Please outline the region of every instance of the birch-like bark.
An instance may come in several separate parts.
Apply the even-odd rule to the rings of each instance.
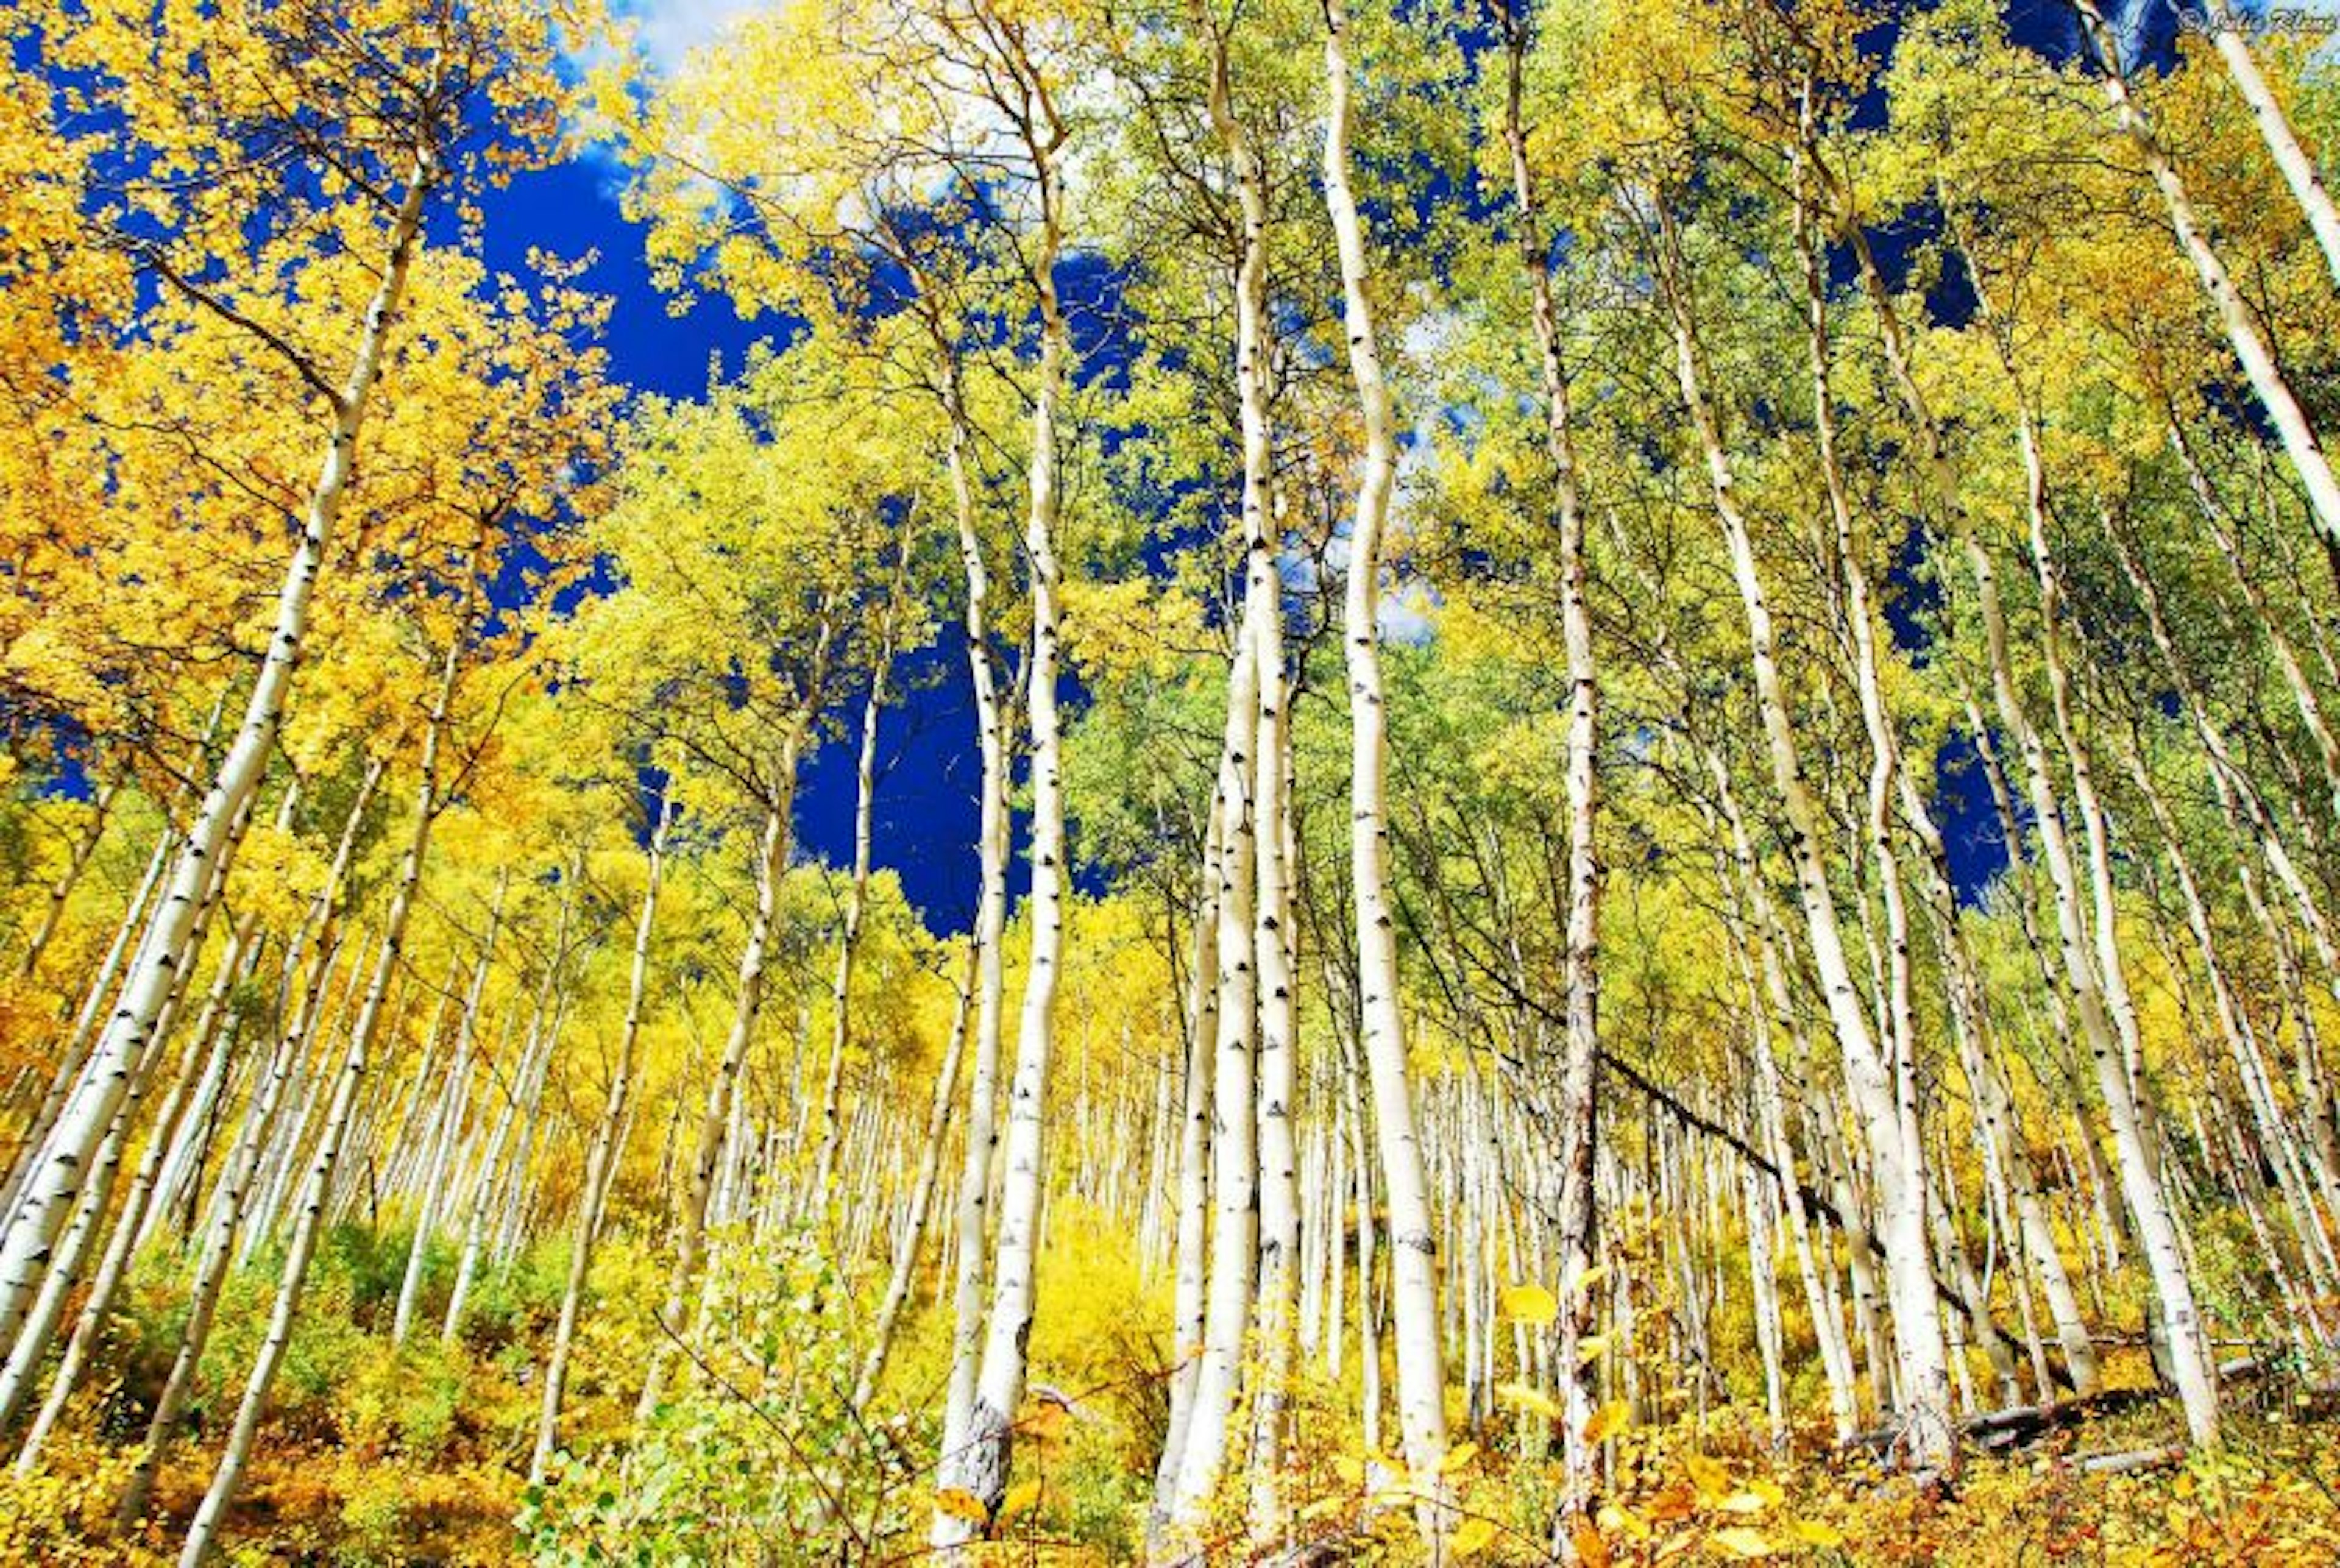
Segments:
[[[1149,1519],[1149,1546],[1158,1553],[1164,1545],[1163,1529],[1172,1519],[1206,1335],[1209,1265],[1207,1255],[1215,1058],[1219,1012],[1218,933],[1224,875],[1220,861],[1225,815],[1214,807],[1205,826],[1186,1008],[1183,1109],[1177,1172],[1172,1342],[1165,1439],[1156,1469],[1153,1508]]]
[[[229,834],[266,770],[299,659],[315,584],[322,571],[354,463],[358,441],[421,233],[425,203],[441,174],[434,154],[419,153],[390,232],[381,282],[365,313],[347,378],[334,402],[332,436],[278,599],[272,632],[240,729],[195,814],[119,1001],[0,1245],[0,1341],[14,1342],[45,1271],[51,1247],[80,1193],[84,1173],[128,1087],[131,1072],[188,957],[189,938],[207,885],[233,861]]]
[[[110,780],[94,795],[89,821],[68,852],[67,862],[52,883],[41,921],[28,940],[16,975],[21,981],[34,978],[41,958],[61,922],[66,906],[110,824],[112,809],[120,788],[118,780]]]
[[[1655,255],[1673,323],[1681,388],[1709,471],[1710,490],[1746,617],[1753,672],[1773,778],[1789,821],[1790,847],[1811,952],[1882,1197],[1887,1274],[1909,1457],[1919,1468],[1948,1473],[1958,1458],[1949,1417],[1948,1372],[1931,1273],[1923,1151],[1908,1142],[1908,1096],[1897,1092],[1895,1066],[1880,1052],[1847,958],[1823,851],[1823,829],[1808,786],[1776,660],[1776,634],[1748,528],[1736,502],[1734,475],[1704,390],[1705,372],[1671,214],[1661,201]]]
[[[104,1228],[123,1157],[183,1002],[192,969],[182,969],[131,1072],[131,1078],[95,1154],[94,1163],[30,1310],[0,1371],[0,1431],[12,1426],[29,1395],[40,1364],[55,1340],[69,1296],[80,1284],[82,1271]],[[224,862],[230,860],[249,823],[253,797],[249,797],[231,827],[226,848],[215,866],[188,936],[187,952],[191,960],[201,953],[209,924],[225,891]],[[164,1097],[164,1116],[174,1116],[207,1038],[199,1037],[181,1054],[182,1069]],[[109,1294],[119,1276],[118,1265],[112,1278],[102,1278],[98,1287]],[[68,1352],[66,1375],[78,1376],[77,1357]],[[233,971],[236,951],[232,948],[223,975]],[[134,1235],[135,1215],[121,1228]]]
[[[937,326],[935,331],[950,431],[947,461],[967,598],[964,617],[980,760],[978,836],[978,901],[970,939],[975,944],[977,981],[974,1054],[954,1218],[953,1342],[941,1444],[941,1474],[947,1476],[968,1441],[981,1352],[991,1185],[998,1138],[996,1107],[1005,1005],[1004,933],[1009,845],[1006,731],[989,642],[989,577],[978,532],[972,471],[974,432],[965,401],[961,362],[956,346]],[[960,1539],[948,1517],[937,1514],[935,1530],[937,1545]]]
[[[607,1098],[588,1154],[576,1229],[561,1305],[545,1368],[537,1434],[528,1472],[530,1484],[542,1482],[556,1445],[569,1364],[610,1185],[622,1161],[625,1130],[630,1126],[634,1058],[645,1007],[658,901],[675,806],[670,794],[661,801],[659,818],[648,846],[646,877],[630,969],[628,1002]]]
[[[812,1176],[808,1206],[816,1218],[825,1217],[830,1185],[842,1136],[841,1103],[845,1060],[852,1037],[851,987],[865,916],[871,862],[878,743],[887,677],[894,649],[892,624],[905,586],[897,580],[892,590],[897,600],[884,612],[886,626],[878,640],[863,710],[857,759],[853,863],[832,990],[832,1026],[829,1056],[821,1102],[822,1134]],[[905,567],[909,554],[907,541],[901,547]]]
[[[1023,48],[1012,24],[1001,33],[1017,103],[1015,116],[1034,183],[1038,224],[1030,266],[1039,321],[1039,355],[1031,420],[1027,516],[1024,540],[1030,574],[1032,623],[1026,701],[1031,739],[1030,957],[1019,1016],[1016,1069],[1009,1089],[991,1305],[964,1447],[943,1457],[947,1474],[994,1513],[1006,1493],[1013,1454],[1014,1423],[1025,1392],[1045,1180],[1046,1093],[1062,950],[1065,837],[1057,684],[1060,571],[1056,552],[1059,506],[1058,421],[1069,375],[1070,337],[1054,273],[1064,249],[1060,156],[1067,135],[1039,66]],[[937,1511],[937,1544],[965,1538],[967,1522]]]
[[[436,1230],[447,1173],[461,1132],[471,1075],[471,1054],[508,888],[509,870],[500,872],[485,932],[458,1023],[452,1068],[448,1078],[419,1187],[409,1254],[394,1310],[390,1340],[393,1347],[402,1345],[411,1330],[419,1303],[431,1243]]]
[[[2248,46],[2240,18],[2226,0],[2210,0],[2207,31],[2212,43],[2258,127],[2273,161],[2297,201],[2323,254],[2335,284],[2340,284],[2340,215],[2324,185],[2314,159],[2300,144],[2285,112],[2262,74]]]
[[[636,1422],[647,1421],[660,1404],[674,1341],[690,1332],[687,1315],[700,1267],[710,1205],[720,1169],[739,1077],[761,1014],[767,986],[766,970],[791,836],[791,815],[800,738],[793,735],[781,745],[773,782],[774,798],[767,806],[755,862],[756,902],[738,971],[733,1017],[721,1056],[716,1063],[687,1186],[677,1218],[676,1253],[667,1294],[659,1310],[663,1330],[651,1347],[635,1414]]]
[[[851,1404],[856,1411],[867,1409],[888,1361],[900,1317],[913,1288],[957,1093],[960,1066],[970,1032],[977,954],[970,947],[967,976],[959,983],[951,1031],[928,1110],[917,1163],[895,1247],[887,1285],[870,1333],[870,1344],[858,1371]]]
[[[1407,1464],[1417,1475],[1435,1475],[1447,1446],[1443,1368],[1439,1340],[1433,1228],[1407,1065],[1395,939],[1387,875],[1386,719],[1379,653],[1379,561],[1394,478],[1396,434],[1366,290],[1367,261],[1356,203],[1349,184],[1350,93],[1346,11],[1342,0],[1326,0],[1325,69],[1330,99],[1324,151],[1324,183],[1341,264],[1350,364],[1363,419],[1365,452],[1351,534],[1345,602],[1345,639],[1353,739],[1352,873],[1356,908],[1360,1036],[1371,1078],[1391,1235],[1391,1290],[1399,1387],[1399,1413]]]
[[[2313,426],[2270,347],[2262,321],[2240,293],[2202,225],[2184,181],[2163,145],[2151,119],[2132,94],[2113,30],[2107,25],[2097,0],[2072,0],[2102,74],[2103,87],[2118,127],[2128,138],[2163,198],[2177,238],[2195,270],[2253,390],[2268,416],[2304,488],[2327,556],[2340,571],[2340,484]]]
[[[1211,1146],[1212,1222],[1203,1335],[1173,1503],[1174,1521],[1186,1530],[1203,1523],[1226,1457],[1229,1421],[1242,1377],[1258,1255],[1257,1131],[1254,1075],[1258,994],[1254,938],[1257,829],[1254,769],[1247,751],[1254,742],[1257,640],[1249,634],[1248,619],[1259,610],[1253,602],[1236,640],[1230,672],[1226,725],[1213,805],[1220,843],[1215,933],[1217,989]]]
[[[58,1064],[43,1101],[12,1156],[6,1186],[0,1189],[0,1233],[14,1226],[15,1216],[57,1123],[78,1086],[94,1044],[99,1018],[134,948],[132,938],[140,931],[180,840],[175,829],[167,826],[159,835],[145,871],[117,928],[106,955],[85,988],[73,1027],[58,1054]]]
[[[412,829],[396,873],[376,963],[359,1012],[352,1025],[317,1148],[312,1157],[263,1341],[245,1385],[219,1466],[192,1523],[180,1558],[181,1568],[200,1568],[210,1553],[239,1486],[275,1374],[290,1343],[310,1262],[314,1254],[356,1097],[368,1071],[390,990],[402,969],[402,947],[436,820],[443,807],[440,767],[470,630],[468,620],[452,635],[423,739]],[[476,555],[466,562],[467,571],[477,566]]]
[[[2171,445],[2186,474],[2206,529],[2256,618],[2317,752],[2334,819],[2340,822],[2340,742],[2325,713],[2322,699],[2306,673],[2259,576],[2245,562],[2240,529],[2202,470],[2180,423],[2173,414],[2168,424]]]
[[[308,984],[298,991],[296,1008],[255,1078],[243,1123],[214,1193],[203,1246],[188,1293],[187,1318],[136,1459],[116,1503],[115,1528],[127,1531],[144,1516],[160,1468],[190,1398],[267,1137],[298,1060],[305,1057],[341,945],[338,927],[361,826],[374,790],[386,772],[386,759],[372,761],[345,819],[334,858],[286,954],[285,984],[291,987],[302,942],[313,939],[319,951]],[[275,1016],[285,1015],[282,1000]]]
[[[232,988],[248,976],[258,954],[258,913],[252,910],[237,923],[220,958],[212,989],[184,1049],[178,1073],[165,1093],[106,1248],[51,1382],[49,1393],[26,1434],[15,1465],[19,1478],[32,1475],[47,1436],[62,1414],[110,1320],[176,1131],[190,1103],[193,1087],[223,1056],[234,1032],[228,1020]],[[0,1386],[0,1426],[5,1425],[14,1396],[9,1389]],[[54,1267],[44,1295],[60,1275]]]
[[[1576,1348],[1596,1327],[1593,1294],[1574,1285],[1597,1263],[1599,1245],[1594,1176],[1601,1089],[1598,1015],[1601,869],[1596,836],[1599,809],[1598,734],[1600,693],[1587,584],[1587,551],[1572,402],[1551,283],[1549,241],[1541,225],[1522,109],[1523,65],[1530,37],[1519,0],[1506,0],[1503,15],[1506,51],[1504,137],[1512,169],[1517,244],[1530,291],[1556,514],[1556,551],[1570,695],[1565,773],[1569,814],[1565,968],[1566,1005],[1555,1134],[1562,1160],[1557,1244],[1561,1304],[1556,1356],[1562,1393],[1563,1485],[1558,1537],[1570,1554],[1595,1491],[1598,1448],[1583,1436],[1597,1403],[1596,1366]]]
[[[478,1164],[470,1196],[464,1236],[441,1326],[441,1341],[451,1345],[458,1338],[500,1186],[510,1135],[524,1116],[532,1115],[546,1067],[561,1031],[569,998],[565,975],[575,894],[582,875],[581,857],[572,859],[564,876],[561,901],[523,1053],[514,1071],[504,1103]],[[515,1167],[515,1178],[524,1177],[524,1163]]]

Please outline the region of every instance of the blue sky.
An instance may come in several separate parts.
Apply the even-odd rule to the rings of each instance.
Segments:
[[[624,174],[605,156],[590,150],[569,163],[521,175],[483,202],[483,242],[491,266],[522,273],[531,246],[570,259],[595,255],[582,283],[613,301],[605,345],[613,378],[641,392],[691,398],[706,391],[712,366],[734,373],[752,344],[778,334],[778,321],[742,321],[721,296],[708,296],[679,316],[652,283],[644,259],[642,226],[625,219],[618,202]],[[938,929],[964,928],[975,900],[977,765],[958,627],[947,610],[937,646],[906,662],[883,731],[875,839],[877,861],[899,872],[909,898]],[[798,822],[800,851],[841,864],[850,856],[855,793],[850,741],[833,739],[815,758],[799,794]],[[729,21],[755,8],[758,0],[671,0],[625,6],[653,65],[672,67],[692,48],[717,39]],[[1970,775],[1940,779],[1958,878],[1970,893],[2005,863],[1979,780]],[[2008,0],[2007,13],[2019,39],[2053,55],[2070,48],[2073,33],[2068,0]],[[2154,54],[2165,49],[2176,24],[2172,0],[2137,0],[2107,8]],[[2340,16],[2340,0],[2297,0],[2293,12]],[[847,703],[858,714],[858,692]]]

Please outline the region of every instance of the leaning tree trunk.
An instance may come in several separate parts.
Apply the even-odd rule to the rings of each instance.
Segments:
[[[2270,155],[2295,196],[2322,251],[2335,284],[2340,284],[2340,215],[2322,182],[2315,160],[2300,144],[2285,112],[2261,74],[2246,40],[2241,22],[2226,0],[2211,0],[2208,31],[2212,43],[2258,126]]]
[[[293,985],[301,943],[313,938],[318,952],[309,982],[297,992],[297,1009],[267,1058],[258,1063],[242,1126],[223,1170],[213,1198],[205,1240],[187,1291],[187,1315],[170,1368],[151,1414],[144,1440],[116,1504],[116,1530],[128,1531],[144,1515],[159,1470],[193,1390],[266,1139],[297,1061],[305,1056],[339,952],[338,922],[364,813],[387,766],[379,759],[371,766],[345,819],[334,858],[286,953],[284,984]]]
[[[2305,412],[2274,354],[2258,315],[2240,293],[2205,231],[2186,189],[2149,117],[2133,96],[2115,39],[2097,0],[2073,0],[2103,72],[2103,87],[2117,121],[2145,164],[2147,171],[2162,195],[2177,238],[2196,271],[2253,390],[2274,426],[2305,492],[2327,556],[2340,571],[2340,484]]]
[[[66,864],[51,885],[42,920],[30,938],[17,972],[20,981],[34,978],[43,954],[58,928],[71,896],[104,837],[120,786],[118,780],[109,780],[94,796],[89,823],[70,849]]]
[[[1773,776],[1789,823],[1789,837],[1811,953],[1882,1199],[1888,1284],[1910,1457],[1920,1468],[1947,1472],[1956,1465],[1948,1365],[1931,1273],[1923,1149],[1909,1142],[1908,1098],[1896,1089],[1896,1067],[1879,1051],[1848,960],[1824,855],[1824,830],[1805,775],[1776,657],[1777,639],[1750,534],[1736,501],[1734,475],[1703,386],[1706,378],[1672,217],[1661,202],[1656,252],[1661,283],[1672,314],[1680,384],[1710,474],[1710,489],[1746,618],[1755,683]]]
[[[854,823],[854,858],[832,990],[832,1037],[821,1106],[822,1129],[807,1208],[816,1221],[826,1220],[829,1187],[842,1138],[841,1103],[846,1056],[851,1041],[851,988],[865,917],[871,861],[878,742],[889,664],[893,656],[892,618],[901,611],[897,601],[883,611],[887,625],[879,639],[863,711],[856,770],[857,790]],[[893,591],[897,600],[905,587],[897,580]],[[901,546],[907,562],[908,544]]]
[[[180,1559],[181,1568],[202,1568],[238,1490],[274,1377],[291,1341],[309,1265],[314,1255],[352,1113],[367,1072],[390,990],[402,971],[402,947],[436,819],[443,808],[439,762],[451,719],[469,628],[460,627],[451,639],[422,744],[413,827],[398,868],[375,967],[351,1032],[304,1189],[265,1335],[244,1388],[220,1464],[191,1525]]]
[[[542,1482],[555,1447],[570,1358],[609,1191],[622,1159],[624,1130],[630,1126],[633,1064],[644,1010],[657,907],[674,805],[670,795],[664,799],[648,849],[646,879],[631,959],[627,1010],[620,1037],[608,1097],[589,1151],[574,1241],[560,1313],[545,1367],[538,1429],[529,1471],[530,1484]]]
[[[1525,20],[1507,3],[1504,140],[1510,157],[1521,262],[1529,283],[1557,515],[1555,569],[1559,576],[1570,700],[1565,771],[1569,811],[1565,982],[1567,996],[1556,1128],[1562,1160],[1557,1271],[1562,1289],[1556,1362],[1563,1393],[1563,1480],[1560,1536],[1570,1551],[1595,1490],[1598,1445],[1584,1436],[1597,1400],[1596,1365],[1577,1351],[1595,1328],[1593,1294],[1575,1285],[1597,1263],[1598,1223],[1594,1182],[1601,1087],[1598,1024],[1601,870],[1596,837],[1599,809],[1598,736],[1600,693],[1587,585],[1586,539],[1572,406],[1551,283],[1548,245],[1541,228],[1522,109],[1523,65],[1528,40]]]
[[[306,631],[314,586],[324,567],[354,462],[358,440],[421,229],[425,202],[440,173],[432,156],[419,155],[390,233],[382,277],[365,312],[348,377],[333,402],[332,433],[278,599],[270,640],[239,730],[191,825],[121,997],[0,1245],[0,1341],[14,1342],[41,1280],[55,1240],[79,1196],[84,1174],[126,1091],[134,1067],[188,957],[189,938],[208,883],[232,865],[232,826],[258,787],[273,752]]]
[[[871,1333],[870,1344],[858,1372],[851,1404],[857,1412],[868,1408],[888,1359],[900,1317],[913,1287],[956,1096],[958,1073],[972,1023],[975,951],[969,948],[969,973],[957,988],[957,999],[946,1055],[938,1069],[917,1163],[887,1286]]]
[[[1047,124],[1025,121],[1040,213],[1038,243],[1032,267],[1041,325],[1038,375],[1032,416],[1026,551],[1031,566],[1032,620],[1026,700],[1032,745],[1031,953],[1020,1012],[1016,1070],[1009,1092],[990,1314],[964,1445],[944,1455],[946,1473],[996,1516],[1013,1462],[1013,1424],[1024,1394],[1034,1305],[1039,1219],[1045,1186],[1045,1099],[1062,949],[1065,831],[1057,691],[1059,600],[1057,423],[1068,372],[1069,331],[1053,275],[1063,248],[1059,155],[1062,133],[1048,104],[1026,102],[1028,114],[1046,114]],[[964,1538],[967,1522],[938,1512],[937,1533],[942,1544]],[[1018,55],[1026,98],[1043,92],[1027,59]]]
[[[563,977],[576,891],[582,875],[581,856],[572,860],[564,879],[562,898],[521,1061],[515,1066],[505,1101],[478,1162],[471,1186],[463,1240],[441,1325],[441,1341],[451,1345],[459,1337],[486,1236],[490,1230],[512,1129],[533,1112],[546,1068],[565,1020],[569,997]],[[514,1163],[513,1180],[524,1180],[524,1159]]]
[[[1395,432],[1367,293],[1367,263],[1358,210],[1349,183],[1350,77],[1344,0],[1327,0],[1325,62],[1330,104],[1324,150],[1324,181],[1341,265],[1349,358],[1363,419],[1365,448],[1351,537],[1345,601],[1345,640],[1352,729],[1352,873],[1356,908],[1360,1036],[1370,1075],[1390,1228],[1393,1321],[1399,1383],[1399,1413],[1407,1464],[1417,1475],[1434,1476],[1446,1450],[1443,1367],[1439,1339],[1434,1236],[1407,1066],[1393,918],[1387,874],[1386,719],[1379,651],[1379,564],[1395,471]]]
[[[499,873],[495,896],[465,1000],[458,1019],[453,1061],[424,1157],[406,1265],[393,1313],[390,1341],[393,1348],[404,1344],[418,1309],[431,1243],[438,1222],[446,1174],[460,1137],[467,1104],[472,1050],[508,888],[509,870]]]
[[[647,1421],[661,1403],[672,1345],[689,1331],[686,1316],[699,1268],[710,1204],[727,1141],[732,1102],[764,1003],[768,952],[776,928],[780,885],[787,863],[798,740],[792,737],[781,749],[775,784],[776,797],[767,804],[755,867],[756,903],[739,968],[733,1020],[713,1077],[677,1226],[676,1253],[668,1292],[658,1312],[662,1335],[651,1347],[634,1418]]]

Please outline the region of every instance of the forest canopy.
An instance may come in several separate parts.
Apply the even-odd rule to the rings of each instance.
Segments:
[[[2325,439],[2340,428],[2340,19],[2233,0],[25,0],[0,15],[0,1561],[98,1563],[2332,1563],[2340,1541],[2340,489]]]

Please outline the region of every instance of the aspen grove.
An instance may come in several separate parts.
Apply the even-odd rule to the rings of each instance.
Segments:
[[[463,1563],[2048,1562],[2340,1562],[2340,531],[2339,22],[2224,0],[24,0],[0,15],[0,1562]]]

